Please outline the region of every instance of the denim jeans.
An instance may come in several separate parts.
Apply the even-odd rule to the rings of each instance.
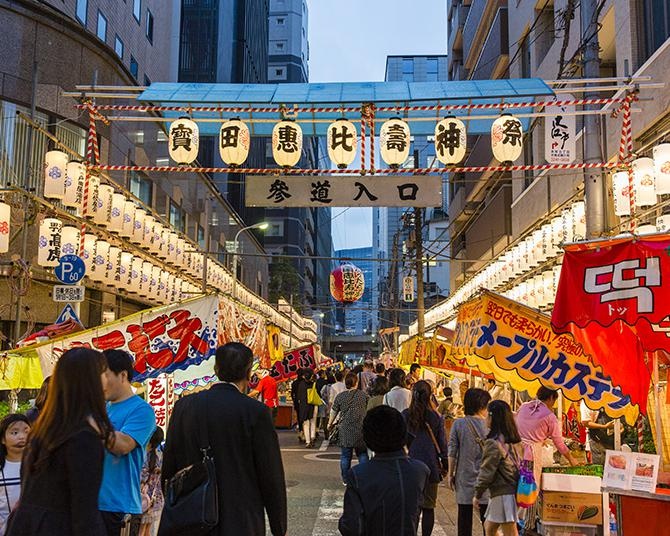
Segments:
[[[352,447],[341,447],[341,455],[340,460],[342,481],[347,484],[348,475],[351,465],[354,452],[355,450],[359,463],[366,463],[369,459],[367,449],[364,448],[360,449]]]

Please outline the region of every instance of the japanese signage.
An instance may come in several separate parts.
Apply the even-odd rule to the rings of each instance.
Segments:
[[[452,358],[465,359],[468,365],[477,368],[485,374],[493,374],[498,380],[509,382],[514,389],[534,393],[542,385],[552,389],[560,389],[566,398],[575,402],[583,399],[592,410],[604,409],[611,417],[624,416],[630,424],[634,423],[639,409],[631,405],[630,398],[605,375],[601,367],[594,364],[570,334],[556,334],[551,327],[549,317],[494,293],[486,291],[481,295],[460,307],[452,348]]]
[[[644,353],[667,348],[670,341],[670,264],[670,235],[661,235],[645,239],[629,238],[586,244],[573,244],[566,247],[551,323],[558,332],[571,332],[583,346],[622,389],[645,411],[650,379]]]
[[[603,478],[603,486],[613,488],[655,493],[660,465],[660,455],[634,452],[626,452],[607,450]]]
[[[154,410],[156,417],[156,424],[166,432],[169,419],[174,403],[174,382],[170,375],[162,374],[155,378],[150,378],[147,382],[147,398],[149,403]]]
[[[315,350],[313,344],[284,353],[284,359],[274,363],[270,371],[270,375],[278,382],[289,380],[295,378],[297,374],[297,370],[301,368],[308,368],[315,369],[316,365]]]
[[[67,285],[54,285],[53,289],[52,296],[54,302],[83,302],[85,297],[85,286]]]
[[[414,301],[414,279],[411,275],[403,278],[403,301],[409,303]]]
[[[323,176],[247,176],[246,181],[246,206],[265,207],[302,207],[325,206],[329,207],[364,206],[394,206],[433,207],[440,206],[442,201],[442,180],[440,176]]]
[[[545,111],[548,115],[545,119],[545,158],[548,163],[553,164],[570,164],[576,159],[576,116],[571,114],[574,112],[574,106],[548,106]],[[571,100],[575,98],[570,95],[562,95],[567,100]]]
[[[141,382],[148,378],[201,363],[215,353],[218,341],[217,334],[218,297],[210,296],[167,306],[157,307],[93,329],[82,331],[70,336],[47,343],[34,349],[40,357],[43,373],[45,377],[51,374],[56,361],[65,350],[75,347],[84,346],[99,350],[114,349],[122,349],[128,351],[135,360],[135,376],[133,381]],[[79,287],[65,287],[70,289]]]

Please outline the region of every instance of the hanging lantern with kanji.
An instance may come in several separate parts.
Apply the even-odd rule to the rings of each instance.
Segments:
[[[125,238],[130,238],[133,236],[134,232],[135,215],[137,207],[133,201],[125,200],[123,208],[123,217],[122,226],[119,235]]]
[[[126,201],[125,195],[118,193],[112,193],[111,202],[107,230],[114,233],[121,233],[124,221],[124,209]]]
[[[88,180],[88,192],[85,198],[85,210],[83,210],[83,215],[88,218],[95,218],[98,208],[100,182],[100,178],[95,175],[89,175]]]
[[[352,303],[360,299],[363,295],[365,288],[365,282],[363,272],[353,264],[347,263],[341,265],[333,270],[330,275],[330,290],[331,294],[336,301],[344,303]]]
[[[64,196],[61,202],[66,206],[80,209],[83,204],[84,185],[85,181],[86,167],[82,162],[76,161],[71,161],[67,164],[66,173]]]
[[[327,133],[327,142],[328,154],[332,162],[340,169],[344,169],[354,161],[356,155],[358,139],[355,125],[351,122],[343,118],[335,121],[328,126]]]
[[[0,201],[0,253],[4,253],[8,252],[9,248],[10,231],[11,215],[11,209],[9,204]]]
[[[633,176],[633,184],[635,191],[635,205],[638,207],[655,205],[657,202],[657,198],[655,184],[655,173],[654,160],[648,157],[636,158],[631,164]]]
[[[38,250],[38,255],[37,264],[44,267],[54,267],[58,265],[61,255],[61,239],[62,221],[55,218],[44,218],[39,227]]]
[[[182,117],[171,123],[169,131],[169,154],[172,159],[180,165],[189,165],[195,161],[198,155],[199,145],[199,129],[196,123],[187,117]]]
[[[403,164],[408,158],[410,147],[410,129],[408,124],[400,118],[393,118],[384,122],[381,128],[380,135],[380,148],[381,156],[385,163],[391,167],[396,168]]]
[[[61,230],[61,255],[78,255],[79,251],[80,237],[80,232],[78,228],[73,226],[63,226]]]
[[[67,153],[57,150],[47,151],[45,156],[44,187],[44,198],[63,199],[65,195],[65,187],[68,159]]]
[[[657,195],[662,195],[670,193],[670,143],[663,143],[653,147],[653,157],[655,169],[655,187]]]
[[[223,162],[232,167],[237,167],[245,162],[249,154],[251,137],[248,126],[238,118],[234,118],[223,123],[220,130],[219,137],[219,148],[220,156]]]
[[[111,218],[111,213],[112,197],[114,193],[113,187],[109,185],[103,184],[98,187],[97,209],[93,217],[94,222],[99,225],[107,227],[109,225]]]
[[[302,153],[303,135],[301,127],[293,121],[283,120],[276,124],[273,129],[272,136],[272,147],[274,160],[280,167],[291,167],[297,164],[300,159]]]
[[[434,135],[436,156],[439,161],[447,165],[454,165],[460,163],[465,156],[467,148],[467,136],[465,124],[460,120],[452,116],[440,120],[436,125]]]
[[[491,130],[491,140],[493,155],[500,163],[511,163],[518,159],[522,152],[523,146],[522,138],[523,134],[523,128],[520,120],[510,114],[503,114],[493,122]]]
[[[628,171],[619,171],[612,174],[612,186],[614,206],[614,212],[616,216],[630,216],[631,211],[630,200],[630,179]]]

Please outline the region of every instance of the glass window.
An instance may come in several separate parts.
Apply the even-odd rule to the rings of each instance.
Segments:
[[[133,0],[133,14],[138,23],[140,22],[141,12],[141,0]]]
[[[137,60],[131,55],[130,62],[130,71],[133,77],[137,78],[139,69]]]
[[[124,46],[123,42],[119,37],[117,34],[115,37],[115,51],[122,60],[124,51]]]
[[[154,19],[153,15],[151,11],[147,10],[146,23],[146,35],[150,43],[153,43],[154,25]]]
[[[426,65],[426,69],[428,73],[433,73],[437,74],[438,72],[438,58],[427,58]]]
[[[412,58],[403,58],[402,63],[402,70],[403,74],[413,74],[414,70],[414,62]]]
[[[150,86],[151,84],[151,80],[145,73],[144,78],[144,85],[146,86]]]
[[[275,75],[278,76],[282,76],[284,71],[282,70],[284,69],[275,69]]]
[[[426,80],[427,82],[438,81],[438,73],[436,72],[427,72],[426,75]]]
[[[98,38],[105,42],[106,40],[107,24],[107,20],[102,13],[98,10],[97,27],[97,34]]]
[[[204,229],[205,228],[200,225],[196,225],[197,229],[196,234],[197,232],[197,242],[200,248],[206,251],[205,238],[205,233]]]
[[[76,5],[76,17],[82,24],[86,25],[87,19],[87,12],[88,0],[77,0]]]
[[[170,200],[169,215],[169,223],[179,231],[184,232],[185,228],[185,215],[183,209],[174,202],[175,201]]]
[[[135,172],[131,172],[129,191],[145,204],[145,205],[150,206],[152,205],[153,191],[153,184],[151,180]]]
[[[403,73],[403,80],[407,82],[413,82],[414,80],[414,74],[412,73]]]
[[[280,25],[284,25],[285,21],[285,19],[283,18],[277,18],[276,21],[277,19],[277,24]]]

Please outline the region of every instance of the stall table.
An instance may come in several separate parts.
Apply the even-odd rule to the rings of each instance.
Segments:
[[[617,536],[645,536],[649,535],[660,536],[670,536],[670,489],[662,493],[650,493],[612,488],[603,488],[603,493],[608,493],[617,505],[617,524],[619,528]]]

